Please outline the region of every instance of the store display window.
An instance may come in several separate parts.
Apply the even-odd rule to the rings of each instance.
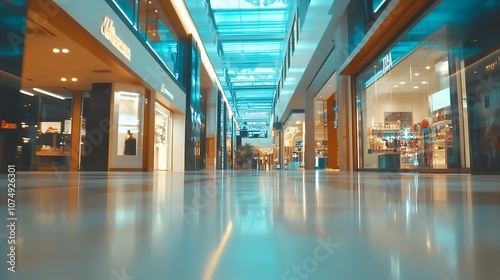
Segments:
[[[425,41],[416,41],[409,35],[405,36],[356,79],[357,94],[356,99],[358,116],[358,144],[360,159],[360,168],[365,169],[446,169],[457,166],[457,153],[453,145],[457,143],[454,132],[457,126],[453,119],[452,93],[450,89],[449,55],[445,48],[447,35],[443,27],[430,35]]]
[[[31,170],[70,170],[71,140],[71,129],[72,121],[71,117],[73,100],[73,92],[62,88],[28,88],[22,90],[23,95],[23,121],[21,122],[22,138],[23,142],[22,146],[18,147],[18,155],[22,169]]]
[[[110,140],[111,144],[110,148],[112,152],[111,168],[142,168],[143,146],[143,140],[144,132],[143,128],[144,114],[144,89],[130,85],[120,84],[113,84],[114,95],[113,100],[113,121],[111,125],[112,131]]]
[[[155,105],[155,126],[154,133],[155,137],[154,142],[154,169],[159,170],[171,170],[172,148],[171,144],[172,142],[172,113],[158,102]]]
[[[284,127],[284,168],[288,170],[296,170],[304,168],[304,139],[305,121],[304,123],[305,115],[302,113],[294,113],[287,122]]]
[[[314,125],[315,157],[315,169],[326,169],[328,161],[328,138],[327,115],[327,100],[318,99],[314,101],[314,108],[316,113],[314,117],[315,127]]]
[[[140,95],[137,93],[120,91],[115,93],[115,100],[118,104],[118,141],[116,146],[118,155],[137,155],[137,135],[140,131],[140,126],[139,101]]]

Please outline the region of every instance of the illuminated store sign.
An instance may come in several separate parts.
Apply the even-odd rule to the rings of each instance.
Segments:
[[[391,69],[393,65],[392,54],[389,52],[390,53],[385,56],[384,55],[383,62],[383,74],[385,74]]]
[[[16,130],[17,128],[17,124],[13,123],[9,123],[4,120],[1,120],[0,127],[0,129],[12,130]]]
[[[110,18],[106,17],[105,16],[102,24],[101,27],[101,33],[122,55],[130,61],[131,59],[131,51],[130,49],[116,34],[114,23]]]
[[[173,94],[168,91],[165,87],[164,83],[162,83],[161,86],[161,93],[165,94],[166,95],[171,99],[173,100],[174,98]]]

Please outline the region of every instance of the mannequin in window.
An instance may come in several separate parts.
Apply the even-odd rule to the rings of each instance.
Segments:
[[[133,134],[129,129],[127,132],[127,135],[125,140],[124,151],[124,155],[136,155],[136,139]]]

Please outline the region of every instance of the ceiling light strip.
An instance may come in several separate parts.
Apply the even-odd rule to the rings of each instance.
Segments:
[[[20,93],[30,96],[34,96],[34,94],[24,90],[20,90]]]
[[[34,88],[32,89],[40,93],[56,98],[61,100],[65,100],[65,98],[61,96],[54,93],[50,92],[37,88]]]

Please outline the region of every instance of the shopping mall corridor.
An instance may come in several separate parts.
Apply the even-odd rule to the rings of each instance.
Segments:
[[[480,280],[497,279],[500,274],[500,176],[473,176],[464,174],[352,173],[321,171],[214,171],[208,172],[101,173],[97,172],[74,173],[70,172],[16,172],[16,225],[14,238],[16,242],[16,273],[8,271],[4,260],[0,279],[75,280],[155,280],[160,279],[189,280],[300,280],[304,279],[387,280],[397,279],[434,280]],[[7,224],[7,177],[4,173],[1,178],[3,224]],[[0,231],[2,252],[8,252],[7,243],[12,233],[3,225]]]

